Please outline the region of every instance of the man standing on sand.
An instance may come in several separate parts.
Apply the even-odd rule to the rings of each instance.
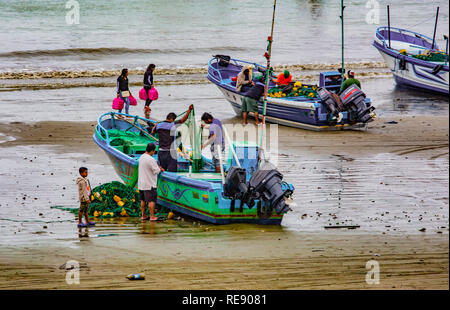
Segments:
[[[156,147],[154,143],[149,143],[146,148],[146,152],[142,154],[139,160],[138,182],[138,186],[141,203],[141,209],[142,215],[141,220],[157,221],[158,217],[155,217],[155,207],[157,196],[157,176],[163,169],[159,167],[156,161],[152,156],[154,155]],[[145,205],[148,204],[150,214],[150,218],[145,216]]]
[[[263,94],[265,89],[265,85],[260,82],[256,82],[256,84],[245,93],[241,99],[241,110],[243,114],[243,118],[244,120],[243,124],[246,125],[247,123],[247,117],[249,112],[253,112],[255,119],[257,125],[259,125],[258,104],[259,99]]]

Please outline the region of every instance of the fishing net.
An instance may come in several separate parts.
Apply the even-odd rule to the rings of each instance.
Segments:
[[[449,55],[447,55],[444,53],[439,53],[431,52],[430,55],[422,55],[424,54],[413,55],[412,57],[422,60],[426,61],[437,62],[442,62],[449,61]]]
[[[290,87],[282,86],[278,86],[271,88],[268,92],[268,96],[273,98],[296,97],[301,97],[314,98],[318,96],[317,91],[318,87],[315,85],[304,85],[297,81]]]
[[[195,120],[195,113],[194,108],[184,123],[185,127],[183,128],[188,129],[182,132],[178,132],[179,143],[178,148],[180,152],[184,155],[189,158],[192,166],[192,172],[198,172],[202,169],[204,164],[202,160],[201,148],[202,140],[202,133]],[[188,143],[191,150],[187,155],[186,152],[186,148],[183,146]],[[177,116],[177,120],[181,119],[185,115],[186,111]]]
[[[141,215],[139,193],[134,187],[126,185],[117,181],[103,184],[92,189],[91,202],[89,209],[89,215],[98,218],[125,217],[140,217]],[[160,218],[166,218],[170,210],[161,206],[157,206],[158,212],[154,215]],[[70,208],[58,206],[54,206],[53,208],[69,211],[75,214],[78,214],[78,208]],[[146,206],[145,211],[147,216],[149,216],[148,206]]]

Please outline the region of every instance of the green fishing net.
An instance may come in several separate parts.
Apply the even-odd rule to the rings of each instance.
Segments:
[[[91,202],[89,209],[89,215],[98,218],[125,217],[140,217],[141,215],[139,193],[134,187],[129,186],[117,181],[103,184],[92,189]],[[160,218],[166,218],[170,210],[161,206],[157,206],[158,212],[154,215]],[[78,214],[78,208],[69,208],[58,206],[54,206],[53,208],[69,211],[75,214]],[[149,216],[148,208],[146,205],[145,211],[147,216]]]
[[[421,54],[417,55],[413,55],[412,57],[426,61],[437,62],[442,62],[449,61],[449,55],[447,55],[444,53],[436,53],[432,52],[429,56],[426,56]]]
[[[318,96],[317,92],[318,86],[314,85],[304,85],[298,82],[297,81],[288,93],[284,93],[283,90],[286,86],[277,86],[272,88],[268,90],[268,93],[269,97],[275,98],[292,97],[301,97],[314,98]]]

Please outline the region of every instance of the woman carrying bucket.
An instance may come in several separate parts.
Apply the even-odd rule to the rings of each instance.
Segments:
[[[125,103],[125,114],[129,114],[130,99],[131,93],[128,86],[128,69],[124,68],[123,70],[122,68],[121,75],[118,77],[117,82],[117,97],[122,99]],[[119,109],[119,113],[121,113],[123,109]]]
[[[140,91],[139,94],[139,98],[143,100],[145,100],[145,105],[144,110],[145,118],[149,118],[151,109],[150,110],[150,105],[152,101],[157,100],[158,96],[158,94],[153,84],[153,72],[155,69],[155,65],[153,64],[149,64],[144,74],[143,83],[143,87]]]
[[[153,72],[155,69],[155,65],[153,64],[149,64],[144,74],[143,85],[144,88],[147,95],[147,98],[145,104],[146,107],[150,106],[152,100],[150,100],[148,94],[149,90],[153,87]]]

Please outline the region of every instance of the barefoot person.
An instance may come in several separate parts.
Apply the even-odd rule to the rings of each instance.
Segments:
[[[78,189],[80,205],[78,216],[78,227],[84,227],[91,226],[95,225],[95,222],[90,222],[88,214],[90,203],[91,188],[89,180],[87,179],[88,173],[88,169],[85,167],[80,167],[79,170],[80,177],[77,178],[76,183],[78,185]],[[82,223],[82,218],[83,214],[87,223]]]
[[[256,84],[245,93],[244,94],[241,100],[241,109],[243,113],[243,117],[244,121],[243,123],[245,126],[248,122],[247,121],[247,117],[249,112],[253,112],[256,122],[257,126],[259,123],[258,106],[258,102],[261,96],[263,95],[264,91],[264,86],[261,82],[257,82]]]
[[[139,160],[138,182],[138,186],[141,203],[141,209],[142,215],[141,220],[145,220],[156,221],[157,219],[155,216],[155,205],[157,197],[157,176],[163,169],[159,167],[156,161],[152,156],[154,155],[156,147],[154,143],[149,143],[146,148],[146,152],[142,154]],[[145,207],[147,203],[149,209],[150,217],[145,216]]]

